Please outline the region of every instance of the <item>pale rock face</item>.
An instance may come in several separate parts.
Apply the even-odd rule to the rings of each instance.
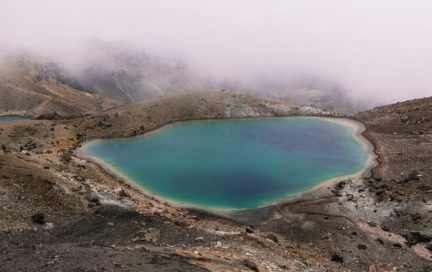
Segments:
[[[292,113],[293,109],[293,107],[289,105],[285,104],[277,103],[278,104],[264,103],[262,105],[271,110],[276,114],[280,115],[284,115]]]
[[[312,107],[306,106],[302,106],[304,107],[300,107],[299,110],[301,114],[309,115],[318,114],[333,115],[337,115],[336,113],[327,111],[320,109]]]
[[[227,114],[226,112],[227,117],[232,118],[254,117],[256,117],[260,115],[253,110],[253,109],[246,105],[238,104],[237,105],[233,105],[228,107],[227,110]]]

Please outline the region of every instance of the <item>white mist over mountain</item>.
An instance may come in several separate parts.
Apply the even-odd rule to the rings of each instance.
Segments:
[[[387,103],[432,95],[432,39],[430,35],[432,28],[432,3],[428,1],[407,1],[389,0],[373,1],[335,0],[313,1],[309,0],[295,1],[221,0],[217,1],[199,0],[172,1],[168,0],[126,1],[102,0],[86,1],[82,0],[70,1],[43,0],[39,1],[1,0],[0,5],[0,46],[4,48],[21,48],[52,56],[78,71],[99,54],[79,45],[86,36],[111,41],[127,41],[134,47],[168,58],[181,59],[197,73],[219,80],[240,82],[251,87],[271,81],[273,85],[283,85],[299,77],[312,77],[335,83],[350,97],[356,100],[368,100],[377,103]]]

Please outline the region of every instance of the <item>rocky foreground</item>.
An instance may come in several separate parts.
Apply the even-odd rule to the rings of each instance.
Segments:
[[[79,157],[74,151],[85,140],[103,137],[124,137],[142,134],[169,123],[181,120],[326,114],[312,108],[299,108],[295,106],[227,92],[205,92],[161,98],[115,108],[101,113],[68,120],[31,120],[0,123],[0,271],[9,271],[432,271],[432,164],[432,98],[411,101],[378,108],[351,117],[364,123],[368,129],[364,135],[375,145],[380,164],[368,179],[350,179],[312,193],[302,198],[263,208],[221,215],[212,214],[206,211],[175,207],[109,175],[98,166]]]

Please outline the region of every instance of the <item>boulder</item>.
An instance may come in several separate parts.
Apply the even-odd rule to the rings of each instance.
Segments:
[[[412,171],[409,173],[407,178],[410,180],[419,180],[420,178],[417,172],[415,171],[416,170]]]
[[[195,242],[200,243],[204,243],[205,240],[204,237],[197,237],[196,239],[195,237]]]
[[[34,224],[38,224],[43,225],[45,222],[45,215],[42,213],[35,213],[37,214],[32,215],[31,219]]]
[[[254,233],[254,230],[251,228],[247,227],[245,231],[247,232],[245,233]]]
[[[99,121],[98,124],[99,127],[103,128],[103,129],[112,127],[112,124],[108,122],[104,121]]]
[[[95,192],[91,191],[86,194],[86,198],[89,202],[96,203],[100,203],[99,197]]]
[[[69,152],[65,152],[63,153],[61,158],[63,162],[67,163],[71,161],[71,153]]]
[[[258,272],[260,271],[257,265],[252,261],[248,259],[244,259],[243,261],[243,265],[253,271]]]
[[[367,249],[367,246],[363,244],[358,244],[357,247],[359,250],[363,250]]]
[[[418,243],[426,243],[431,241],[432,239],[432,235],[425,234],[420,232],[408,232],[403,235],[403,236],[406,240],[408,245],[415,245]]]
[[[344,260],[343,256],[340,255],[336,253],[333,253],[331,256],[330,260],[335,262],[342,263],[343,263],[343,258]]]
[[[273,234],[270,234],[266,235],[266,238],[276,243],[280,242],[279,241],[277,237]]]

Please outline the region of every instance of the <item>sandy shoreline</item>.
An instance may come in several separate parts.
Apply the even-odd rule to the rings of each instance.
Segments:
[[[158,132],[171,126],[183,123],[210,121],[267,119],[282,118],[317,118],[336,123],[348,127],[352,130],[352,136],[361,144],[368,154],[368,157],[365,163],[365,167],[355,173],[331,178],[320,182],[314,186],[301,192],[292,193],[281,199],[263,204],[259,206],[251,208],[244,208],[240,209],[228,208],[206,207],[201,205],[198,207],[194,205],[163,198],[145,188],[132,178],[123,173],[100,158],[90,155],[86,151],[86,145],[96,141],[111,139],[122,140],[127,140],[132,137],[122,138],[112,138],[92,139],[82,143],[81,147],[75,149],[75,154],[79,157],[95,163],[100,168],[115,178],[120,180],[132,186],[137,190],[162,202],[169,203],[172,207],[187,208],[191,208],[205,210],[217,214],[227,216],[232,212],[244,210],[250,210],[303,200],[315,198],[320,195],[320,191],[324,188],[333,186],[340,181],[352,178],[359,178],[370,175],[372,169],[378,165],[374,151],[374,147],[363,135],[366,129],[362,123],[348,118],[326,117],[302,116],[289,116],[287,117],[274,117],[252,118],[219,119],[213,120],[193,120],[176,122],[164,125],[154,130],[148,132],[141,135],[133,136],[134,138],[139,137],[145,137],[151,134]]]

